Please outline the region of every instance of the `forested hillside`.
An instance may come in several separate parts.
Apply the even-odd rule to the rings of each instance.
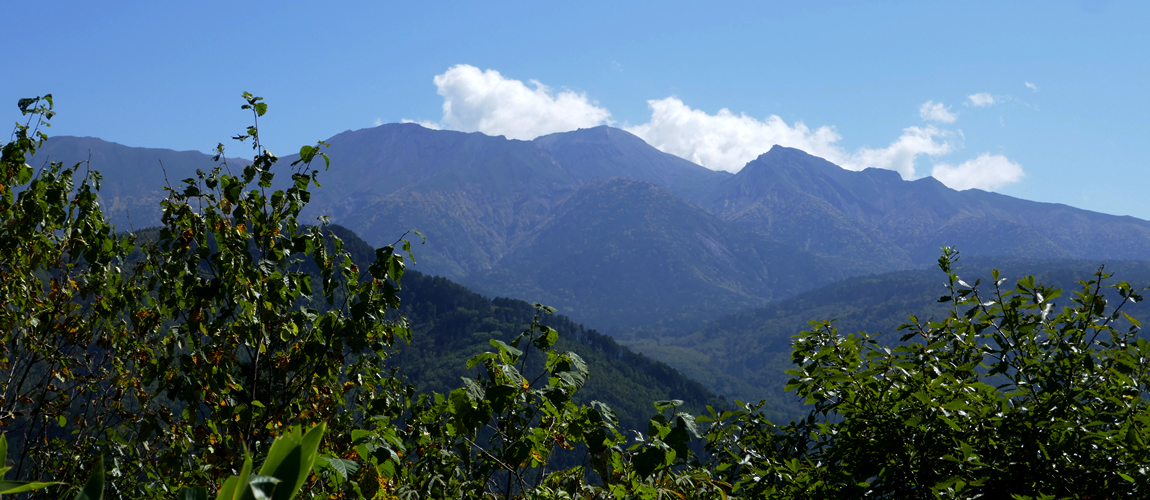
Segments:
[[[533,317],[540,312],[526,301],[504,298],[488,299],[444,278],[408,271],[405,275],[400,295],[402,306],[400,311],[412,325],[411,345],[399,345],[391,362],[403,376],[422,391],[446,393],[461,386],[460,376],[474,377],[478,371],[466,369],[467,359],[491,349],[490,339],[508,342],[531,325]],[[619,414],[620,423],[626,428],[644,430],[653,409],[650,402],[676,399],[684,401],[684,409],[700,414],[708,404],[723,409],[727,404],[697,382],[682,375],[667,365],[636,353],[610,337],[576,323],[561,314],[541,316],[540,322],[558,331],[559,337],[555,349],[573,351],[585,360],[591,373],[575,400],[581,404],[596,400],[606,403]],[[373,258],[374,250],[348,229],[331,225],[332,232],[339,236],[360,266],[366,268]],[[533,371],[541,370],[541,360],[533,359]]]
[[[885,343],[896,343],[902,334],[897,327],[910,322],[911,314],[926,322],[947,317],[951,309],[950,303],[939,303],[936,299],[945,292],[946,275],[934,268],[851,278],[762,307],[723,317],[700,329],[646,336],[638,335],[623,342],[639,351],[666,362],[727,398],[754,401],[765,399],[789,416],[802,415],[801,400],[784,392],[789,377],[785,371],[793,368],[792,349],[795,336],[801,331],[810,330],[812,321],[831,321],[843,332],[869,332]],[[993,290],[992,269],[998,269],[1009,283],[1030,275],[1041,283],[1066,290],[1076,289],[1083,280],[1104,265],[1106,272],[1114,274],[1111,283],[1123,280],[1139,287],[1150,287],[1150,261],[1037,261],[1013,259],[962,258],[956,271],[971,285],[981,278],[978,288],[984,292]],[[1124,310],[1137,319],[1150,320],[1150,303],[1128,304]],[[1055,304],[1061,308],[1071,297],[1067,291]]]

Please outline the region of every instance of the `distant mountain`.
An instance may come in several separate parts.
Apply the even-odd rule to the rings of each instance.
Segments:
[[[812,251],[857,273],[923,266],[935,261],[940,246],[958,246],[965,254],[1021,258],[1150,259],[1150,222],[1130,217],[1119,217],[1073,208],[1065,205],[1027,201],[974,189],[963,191],[952,190],[931,177],[906,182],[894,171],[870,169],[859,172],[850,171],[796,149],[775,146],[731,177],[714,186],[700,205],[722,218]]]
[[[457,279],[490,267],[511,250],[512,242],[546,218],[553,208],[580,185],[579,179],[559,167],[547,154],[527,142],[483,135],[430,130],[413,124],[396,124],[339,134],[329,140],[331,146],[327,151],[336,165],[320,179],[325,188],[318,190],[308,214],[329,214],[376,246],[391,242],[406,230],[417,229],[427,236],[429,244],[422,249],[421,270]]]
[[[670,154],[659,151],[629,132],[605,126],[553,134],[540,137],[532,141],[539,148],[547,152],[562,166],[583,181],[618,177],[646,182],[665,189],[685,200],[696,205],[715,184],[730,177],[730,173],[711,170]]]
[[[101,172],[105,179],[100,192],[102,208],[111,221],[121,229],[149,227],[158,224],[161,214],[159,202],[166,197],[163,187],[170,184],[174,187],[182,186],[181,180],[194,176],[197,169],[210,171],[216,164],[210,155],[194,151],[184,151],[126,146],[91,137],[56,136],[49,139],[28,163],[38,169],[48,162],[62,162],[69,168],[80,162],[89,162],[82,167]],[[227,159],[231,165],[240,167],[251,164],[247,160]]]
[[[625,131],[604,127],[548,135],[527,142],[473,133],[430,130],[414,124],[395,124],[342,133],[329,139],[332,168],[318,176],[323,188],[315,190],[304,220],[323,214],[363,235],[373,246],[391,243],[409,228],[425,233],[428,244],[419,248],[419,270],[461,281],[488,294],[543,301],[615,335],[636,327],[648,333],[697,325],[739,308],[758,306],[844,277],[929,266],[937,256],[939,245],[958,246],[965,254],[1019,258],[1150,259],[1150,222],[1090,212],[1062,205],[1032,202],[977,190],[955,191],[930,178],[904,182],[896,172],[881,170],[848,171],[802,151],[775,146],[736,174],[715,172],[659,151]],[[37,157],[73,162],[92,158],[92,167],[104,172],[103,202],[116,223],[124,228],[129,213],[134,227],[156,224],[164,179],[173,183],[214,166],[206,154],[125,147],[90,138],[53,137]],[[285,182],[292,156],[283,159],[278,182]]]
[[[597,178],[622,176],[651,183],[685,195],[698,196],[700,189],[730,174],[714,172],[655,149],[625,131],[603,127],[541,137],[533,141],[519,141],[473,133],[430,130],[414,124],[395,124],[342,133],[328,140],[331,146],[328,151],[340,167],[324,174],[325,190],[316,193],[309,215],[328,214],[375,244],[385,244],[408,229],[418,229],[430,239],[422,264],[430,272],[457,279],[492,267],[585,182]]]
[[[567,314],[622,330],[653,324],[698,321],[700,309],[716,315],[762,304],[834,280],[838,275],[835,269],[815,256],[753,232],[730,225],[659,187],[640,181],[617,178],[588,182],[491,270],[464,278],[464,283],[491,294],[524,297],[559,306]]]

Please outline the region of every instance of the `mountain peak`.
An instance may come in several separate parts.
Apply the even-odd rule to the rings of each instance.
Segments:
[[[535,146],[553,159],[575,177],[585,182],[595,178],[624,177],[648,182],[667,189],[692,202],[709,186],[731,175],[724,172],[713,171],[676,156],[658,150],[631,133],[624,130],[607,126],[598,126],[591,128],[546,135],[532,141]]]
[[[776,144],[768,151],[747,164],[740,172],[761,170],[765,168],[793,170],[817,170],[825,172],[841,171],[845,169],[820,157],[812,155],[800,149],[783,146]]]
[[[553,133],[541,136],[531,141],[541,148],[547,150],[575,144],[610,144],[617,148],[623,145],[635,148],[637,143],[650,148],[642,139],[624,130],[604,125],[588,128],[581,128],[573,131]]]

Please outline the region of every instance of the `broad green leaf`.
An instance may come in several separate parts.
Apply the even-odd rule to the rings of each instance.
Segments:
[[[695,417],[688,413],[679,412],[675,415],[677,426],[684,429],[697,439],[701,437],[696,427]]]
[[[248,479],[252,469],[252,457],[245,450],[245,461],[238,476],[232,476],[227,479],[221,487],[217,495],[217,500],[242,500],[248,489]]]
[[[650,476],[656,469],[665,464],[666,452],[658,448],[651,447],[646,449],[633,457],[633,462],[635,469],[640,475],[644,479]]]
[[[295,426],[284,435],[274,441],[260,470],[260,474],[274,477],[283,482],[275,488],[274,500],[288,500],[296,494],[310,473],[316,458],[319,445],[326,427],[323,422],[313,427],[304,434],[299,426]]]
[[[97,461],[93,470],[83,488],[74,499],[77,500],[102,500],[105,486],[105,475],[104,470],[103,457],[100,457]]]
[[[357,462],[351,460],[336,458],[330,455],[322,455],[316,458],[316,463],[320,466],[326,467],[336,472],[341,478],[346,479],[359,470],[359,466]]]
[[[541,327],[544,334],[534,340],[534,345],[538,348],[544,350],[550,349],[558,340],[558,334],[557,330],[547,327]]]
[[[55,482],[38,482],[18,481],[0,480],[0,495],[7,494],[13,494],[37,490],[63,483]]]

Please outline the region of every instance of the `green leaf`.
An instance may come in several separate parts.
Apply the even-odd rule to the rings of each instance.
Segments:
[[[697,439],[701,437],[697,429],[696,424],[695,417],[690,414],[681,412],[676,414],[677,427],[683,428]]]
[[[248,479],[252,469],[252,458],[245,450],[245,461],[238,476],[232,476],[227,479],[221,487],[217,495],[217,500],[241,500],[244,496],[245,491],[248,490]]]
[[[17,180],[18,184],[22,185],[28,183],[32,177],[34,172],[33,168],[26,164],[18,168],[17,175]]]
[[[341,478],[345,479],[354,474],[359,470],[359,466],[357,462],[351,460],[336,458],[330,455],[322,455],[316,458],[316,462],[322,467],[328,468],[336,472]]]
[[[319,445],[326,427],[325,423],[319,423],[302,435],[301,427],[295,426],[284,435],[274,441],[260,470],[260,474],[275,477],[284,483],[276,488],[273,500],[287,500],[293,498],[311,472],[316,458]]]
[[[665,463],[666,454],[663,450],[656,448],[648,448],[633,457],[633,463],[636,470],[644,480],[651,475],[655,470]]]
[[[103,457],[97,460],[94,468],[85,485],[75,498],[75,500],[102,500],[105,484],[105,474],[104,470]]]
[[[37,490],[63,483],[55,482],[36,482],[18,481],[0,480],[0,495],[7,494],[13,494]]]
[[[954,430],[958,432],[962,432],[962,428],[957,425],[954,421],[944,416],[939,415],[939,419],[941,420]]]
[[[1139,321],[1133,317],[1129,316],[1124,310],[1122,313],[1125,318],[1132,324],[1136,327],[1140,327],[1141,326]]]
[[[300,160],[306,163],[311,161],[315,154],[316,150],[313,146],[305,145],[300,148],[299,157],[300,155]]]
[[[535,339],[533,342],[536,347],[542,350],[550,349],[558,340],[558,331],[549,327],[543,326],[539,328],[543,329],[543,335]]]
[[[466,367],[470,369],[482,362],[489,360],[499,358],[495,353],[486,352],[475,355],[466,362]]]
[[[500,352],[501,357],[508,355],[517,357],[522,355],[523,351],[509,345],[501,340],[496,339],[491,339],[489,342],[492,346],[496,347]],[[504,362],[508,362],[505,358]]]

